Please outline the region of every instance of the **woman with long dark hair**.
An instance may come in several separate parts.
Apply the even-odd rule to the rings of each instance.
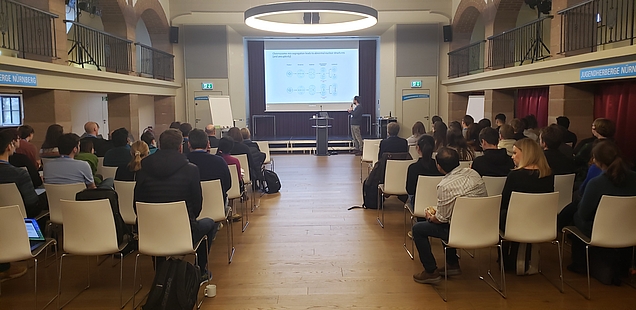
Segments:
[[[59,138],[63,135],[63,127],[58,124],[53,124],[48,127],[45,138],[45,140],[42,145],[40,152],[40,157],[47,158],[54,158],[60,156],[58,148],[58,142]]]
[[[448,131],[447,135],[447,139],[448,145],[446,146],[453,149],[458,152],[460,161],[470,161],[474,159],[475,155],[474,151],[470,148],[466,140],[460,131],[454,129]]]
[[[425,135],[420,137],[417,143],[417,150],[420,157],[418,161],[410,165],[407,172],[407,176],[406,189],[408,194],[413,196],[412,202],[413,201],[417,185],[418,178],[420,175],[431,176],[441,176],[442,174],[438,171],[436,163],[432,156],[433,150],[435,145],[435,141],[432,136]]]
[[[445,147],[447,144],[447,133],[448,129],[445,123],[441,121],[439,121],[434,123],[433,130],[433,136],[435,144],[434,147],[434,151],[436,151],[442,147]]]

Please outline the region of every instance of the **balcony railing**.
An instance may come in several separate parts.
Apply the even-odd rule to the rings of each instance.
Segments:
[[[554,17],[552,16],[544,16],[534,21],[488,38],[489,44],[489,66],[494,69],[509,67],[531,63],[550,57],[549,42],[545,43],[543,40],[544,29],[550,30],[549,24],[545,24]]]
[[[69,35],[70,47],[68,53],[69,62],[79,65],[83,68],[87,65],[93,66],[98,70],[127,74],[133,71],[132,64],[132,41],[117,37],[102,31],[71,21],[65,20],[65,22],[74,24]]]
[[[156,79],[172,81],[174,80],[174,55],[165,52],[140,43],[135,43],[137,52],[137,72],[143,76],[151,76]]]
[[[476,42],[469,45],[452,51],[448,53],[449,57],[449,77],[459,77],[484,71],[484,58],[483,56],[486,39],[482,41]]]
[[[55,23],[54,20],[59,16],[54,14],[34,8],[12,0],[0,0],[0,23],[1,41],[0,48],[11,50],[17,52],[18,57],[33,59],[39,59],[43,57],[51,59],[57,58],[56,45]]]
[[[635,7],[636,5],[634,0],[590,0],[569,8],[559,11],[558,14],[562,16],[561,29],[561,37],[560,52],[565,53],[577,51],[595,51],[598,46],[624,41],[629,41],[630,46],[634,44],[635,30]]]

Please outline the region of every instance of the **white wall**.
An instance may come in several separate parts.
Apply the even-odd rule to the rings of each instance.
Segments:
[[[235,125],[240,128],[246,127],[247,110],[248,102],[246,95],[246,86],[247,82],[245,70],[245,56],[246,58],[243,36],[230,27],[227,27],[228,59],[228,74],[229,94],[231,102],[233,117],[238,120]]]
[[[71,128],[68,130],[82,136],[84,132],[84,124],[89,121],[97,122],[100,126],[99,133],[106,137],[107,137],[109,131],[108,122],[108,111],[107,107],[106,94],[79,92],[71,92],[70,95],[71,117]],[[153,111],[153,119],[154,117],[154,109]]]

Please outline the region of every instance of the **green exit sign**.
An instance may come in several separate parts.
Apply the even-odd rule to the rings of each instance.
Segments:
[[[421,88],[422,86],[422,81],[420,80],[416,80],[418,81],[411,81],[411,88]]]
[[[213,83],[202,83],[202,90],[213,90]]]

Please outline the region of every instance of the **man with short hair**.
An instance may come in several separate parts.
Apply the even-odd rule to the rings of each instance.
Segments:
[[[85,133],[79,138],[82,140],[88,139],[88,140],[92,141],[95,155],[99,157],[104,157],[107,151],[113,147],[111,141],[104,139],[99,133],[99,124],[95,122],[89,121],[84,125]]]
[[[129,137],[129,133],[127,129],[123,128],[120,128],[112,132],[112,142],[114,147],[105,153],[104,158],[103,165],[110,167],[118,167],[127,165],[131,161],[132,157],[130,152]]]
[[[137,173],[134,197],[134,202],[159,203],[185,201],[191,227],[193,243],[198,242],[205,234],[208,238],[208,249],[218,229],[218,224],[209,218],[197,219],[202,209],[202,193],[199,169],[195,164],[190,163],[182,153],[183,139],[180,130],[168,129],[159,136],[159,150],[154,154],[145,158],[141,163],[141,169]],[[207,271],[207,259],[208,255],[205,245],[202,244],[197,251],[199,263],[206,278],[210,275]],[[158,263],[164,259],[158,258]]]
[[[514,138],[514,131],[512,126],[507,124],[503,124],[499,129],[499,138],[498,149],[506,149],[508,156],[512,156],[513,152],[513,147],[516,141]]]
[[[506,124],[506,115],[502,113],[500,113],[495,116],[495,123],[497,127],[497,129],[498,131],[501,126],[502,125]]]
[[[363,143],[360,130],[360,126],[362,122],[362,116],[363,112],[359,100],[359,96],[355,96],[352,103],[350,108],[347,110],[350,115],[350,123],[351,133],[353,141],[354,152],[357,156],[362,154]]]
[[[80,137],[73,133],[68,133],[61,136],[58,141],[58,148],[61,157],[49,160],[44,167],[44,179],[45,183],[56,184],[64,184],[81,183],[85,184],[87,188],[91,189],[96,187],[90,165],[84,161],[74,159],[75,155],[79,153],[80,147],[79,145]]]
[[[182,152],[185,154],[189,153],[190,150],[188,142],[189,138],[189,134],[192,130],[193,128],[191,124],[189,123],[181,123],[179,127],[179,131],[180,130],[183,137],[183,143]]]
[[[23,125],[17,128],[21,140],[20,142],[20,146],[16,149],[15,153],[20,154],[27,156],[29,160],[33,163],[34,167],[39,168],[41,165],[38,156],[39,153],[36,147],[31,142],[34,136],[34,130],[32,126],[28,125]]]
[[[29,175],[31,179],[34,188],[36,188],[41,186],[43,182],[41,177],[38,171],[39,165],[38,161],[34,162],[32,159],[33,154],[33,150],[29,150],[21,153],[20,150],[24,150],[22,145],[27,143],[27,148],[35,147],[26,140],[21,138],[22,136],[19,130],[13,129],[4,129],[12,132],[11,134],[15,136],[16,138],[14,143],[16,148],[15,152],[10,155],[8,160],[10,164],[16,167],[21,168],[26,168]],[[27,135],[27,139],[29,138]],[[26,155],[26,153],[30,155]]]
[[[466,115],[461,119],[462,134],[468,141],[469,139],[469,137],[467,137],[467,131],[469,126],[473,124],[474,124],[474,118],[470,115]]]
[[[208,124],[205,128],[205,133],[207,134],[210,145],[210,148],[218,148],[219,140],[216,136],[216,130],[213,124]]]
[[[561,126],[554,124],[541,129],[539,137],[540,143],[544,150],[544,154],[553,174],[558,175],[575,173],[576,169],[573,156],[568,157],[558,149],[562,143],[562,136],[563,132]]]
[[[195,129],[190,132],[189,141],[191,151],[186,156],[190,162],[194,164],[199,168],[200,178],[201,181],[220,180],[225,202],[227,202],[227,192],[231,186],[231,178],[228,166],[224,159],[216,155],[208,153],[209,149],[209,141],[205,132],[199,129]]]
[[[471,168],[478,172],[482,176],[492,176],[496,177],[503,176],[507,176],[510,171],[514,168],[514,163],[510,156],[508,156],[506,149],[498,149],[499,139],[499,134],[495,128],[487,127],[481,130],[479,134],[479,138],[483,151],[483,155],[475,158],[472,163]]]
[[[562,142],[566,144],[571,143],[570,147],[574,148],[576,146],[577,142],[577,135],[569,130],[570,122],[569,118],[565,116],[560,116],[556,118],[557,125],[558,125],[564,129],[563,140]]]
[[[437,186],[437,207],[436,212],[426,211],[425,216],[426,221],[418,222],[412,227],[413,239],[416,245],[421,262],[425,270],[412,276],[416,283],[429,284],[440,282],[442,274],[459,275],[461,271],[455,248],[447,249],[446,261],[448,265],[448,271],[444,268],[438,269],[430,247],[429,237],[436,237],[448,242],[450,223],[456,198],[461,197],[487,197],[487,192],[484,182],[477,172],[469,168],[459,168],[459,154],[453,149],[443,147],[438,150],[436,157],[438,171],[445,175]]]
[[[380,142],[379,146],[379,150],[378,159],[381,159],[384,153],[400,153],[409,152],[409,148],[407,140],[398,136],[400,129],[400,125],[396,122],[392,122],[387,125],[387,131],[388,137]]]

